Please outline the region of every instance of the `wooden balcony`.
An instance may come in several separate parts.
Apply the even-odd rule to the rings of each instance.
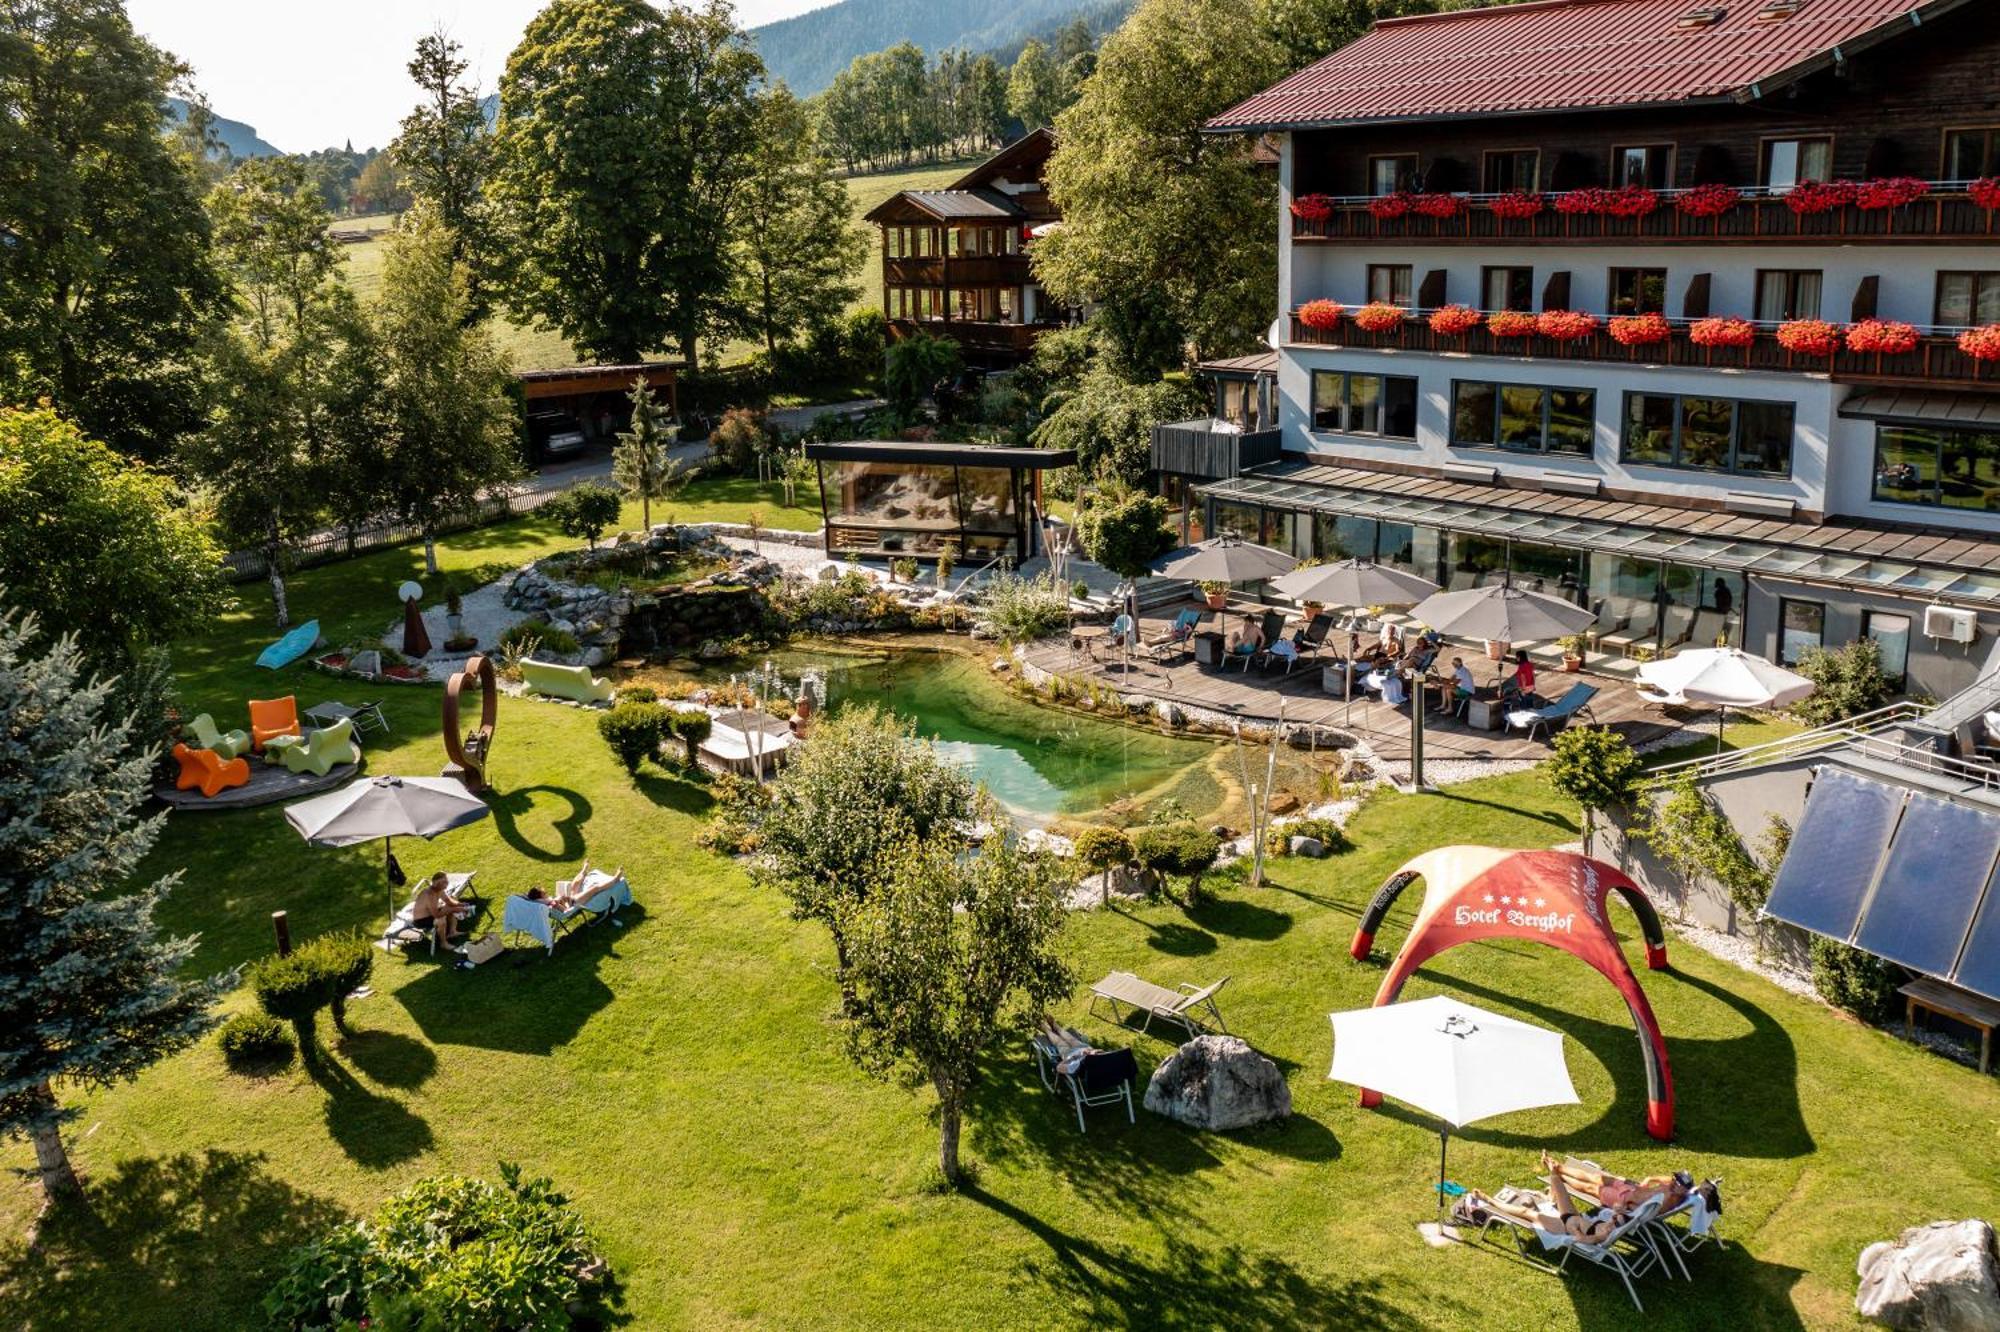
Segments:
[[[891,319],[889,323],[890,337],[901,338],[918,331],[955,340],[968,355],[989,359],[999,357],[1023,358],[1032,350],[1034,342],[1042,333],[1062,326],[1057,324],[1031,324],[935,319]]]
[[[1602,330],[1584,340],[1560,341],[1544,337],[1496,338],[1483,325],[1462,336],[1434,332],[1421,314],[1406,318],[1399,329],[1380,334],[1367,332],[1346,321],[1327,331],[1303,326],[1294,310],[1290,319],[1290,342],[1301,345],[1340,348],[1393,349],[1436,354],[1455,353],[1495,357],[1576,361],[1822,375],[1835,381],[1937,387],[2000,389],[2000,364],[1977,361],[1959,349],[1955,333],[1925,333],[1911,352],[1895,355],[1841,350],[1831,357],[1800,356],[1785,350],[1765,328],[1748,348],[1711,348],[1692,344],[1685,337],[1688,320],[1670,320],[1675,334],[1667,342],[1632,348],[1619,343]]]
[[[1019,286],[1032,282],[1031,259],[1023,254],[1015,255],[891,258],[884,261],[884,281],[890,286],[942,287],[947,285],[953,288]]]
[[[1282,431],[1273,429],[1251,432],[1217,429],[1213,419],[1155,425],[1151,432],[1150,467],[1163,474],[1210,479],[1231,479],[1248,468],[1279,460],[1282,449]]]
[[[1422,243],[1442,245],[1494,245],[1525,241],[1553,244],[1887,244],[1956,242],[2000,242],[2000,214],[1974,204],[1959,182],[1934,183],[1930,195],[1896,208],[1865,210],[1850,204],[1819,214],[1795,215],[1780,195],[1750,190],[1728,211],[1712,218],[1684,215],[1673,203],[1680,191],[1660,191],[1660,207],[1640,218],[1561,214],[1549,203],[1534,218],[1500,218],[1485,205],[1496,195],[1468,195],[1466,210],[1452,217],[1434,218],[1413,213],[1381,220],[1369,212],[1369,197],[1336,198],[1331,216],[1321,221],[1292,217],[1292,240],[1301,243]]]

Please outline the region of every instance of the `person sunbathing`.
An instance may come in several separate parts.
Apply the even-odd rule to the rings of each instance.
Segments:
[[[1253,616],[1246,616],[1240,629],[1232,636],[1229,649],[1233,655],[1249,655],[1259,651],[1264,647],[1264,637],[1260,622]]]
[[[553,908],[567,912],[574,909],[602,890],[604,886],[623,877],[622,867],[600,882],[591,883],[592,870],[587,859],[573,878],[556,882],[554,893],[538,897],[539,888],[529,894],[530,900],[547,901]]]
[[[1557,1163],[1546,1150],[1541,1155],[1543,1168],[1552,1181],[1559,1178],[1574,1192],[1596,1197],[1604,1206],[1625,1210],[1658,1199],[1664,1212],[1677,1207],[1695,1187],[1694,1177],[1688,1171],[1678,1171],[1671,1175],[1652,1175],[1635,1181],[1608,1173],[1599,1168],[1565,1160]]]
[[[1463,1218],[1475,1224],[1482,1223],[1485,1214],[1498,1214],[1547,1234],[1573,1242],[1596,1245],[1606,1242],[1627,1219],[1623,1211],[1612,1206],[1586,1207],[1579,1204],[1566,1185],[1561,1173],[1551,1169],[1547,1202],[1554,1207],[1556,1215],[1552,1221],[1544,1207],[1525,1201],[1504,1202],[1476,1190],[1469,1190],[1454,1211],[1462,1211]]]

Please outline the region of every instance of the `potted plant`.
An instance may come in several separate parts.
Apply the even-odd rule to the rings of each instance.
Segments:
[[[445,597],[447,630],[449,640],[456,641],[464,638],[462,597],[456,582],[447,583]]]
[[[1301,611],[1307,622],[1321,614],[1326,607],[1323,602],[1309,600],[1301,603]]]
[[[1561,670],[1567,673],[1575,673],[1581,671],[1588,645],[1586,636],[1581,633],[1560,638],[1558,645],[1562,652]]]
[[[1225,608],[1228,589],[1228,583],[1215,581],[1203,581],[1198,585],[1205,596],[1208,609],[1220,611]]]
[[[917,576],[919,568],[917,561],[906,556],[892,561],[891,566],[892,575],[895,580],[901,582],[914,582]]]

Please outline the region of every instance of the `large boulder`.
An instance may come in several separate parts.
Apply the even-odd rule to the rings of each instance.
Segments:
[[[1236,1036],[1203,1035],[1183,1045],[1155,1069],[1142,1101],[1148,1110],[1198,1129],[1225,1130],[1285,1119],[1292,1113],[1290,1091],[1278,1067]]]
[[[1979,1220],[1942,1221],[1909,1228],[1894,1242],[1880,1242],[1866,1247],[1857,1263],[1860,1282],[1855,1305],[1862,1315],[1900,1329],[1934,1329],[1940,1332],[2000,1332],[2000,1268],[1996,1267],[1995,1236],[1990,1224]]]

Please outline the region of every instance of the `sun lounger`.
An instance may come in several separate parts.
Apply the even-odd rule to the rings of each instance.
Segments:
[[[1598,691],[1596,686],[1579,683],[1574,685],[1555,703],[1543,707],[1518,709],[1508,712],[1505,719],[1508,729],[1525,729],[1528,738],[1533,740],[1536,729],[1541,729],[1545,737],[1554,731],[1562,729],[1573,719],[1590,711],[1590,702]]]
[[[1548,1271],[1563,1275],[1572,1256],[1618,1275],[1636,1309],[1644,1312],[1634,1281],[1657,1267],[1666,1271],[1666,1260],[1652,1231],[1661,1209],[1657,1198],[1640,1205],[1601,1242],[1590,1244],[1561,1234],[1554,1207],[1545,1195],[1529,1190],[1503,1188],[1496,1196],[1497,1201],[1532,1207],[1544,1213],[1548,1228],[1527,1223],[1505,1213],[1487,1208],[1479,1222],[1482,1240],[1496,1225],[1505,1227],[1524,1258]],[[1542,1251],[1539,1257],[1529,1247],[1529,1240],[1538,1242]],[[1559,1259],[1547,1257],[1552,1253],[1561,1253]]]
[[[535,693],[586,704],[611,701],[615,687],[607,680],[594,678],[587,667],[524,660],[519,664],[522,678],[527,687]]]
[[[1137,1077],[1137,1062],[1129,1049],[1107,1051],[1094,1048],[1080,1033],[1046,1019],[1031,1040],[1039,1074],[1046,1089],[1058,1095],[1068,1091],[1073,1100],[1080,1132],[1085,1132],[1084,1108],[1123,1102],[1128,1114],[1128,1122],[1136,1122],[1132,1093]]]
[[[1145,643],[1144,650],[1148,656],[1155,660],[1187,650],[1191,651],[1194,633],[1200,621],[1200,612],[1193,609],[1183,609],[1176,617],[1173,623],[1166,633]]]
[[[256,665],[268,669],[280,669],[297,660],[315,647],[320,640],[319,622],[315,619],[295,627],[262,651],[256,661]]]
[[[1201,989],[1182,982],[1178,989],[1168,989],[1143,980],[1132,973],[1114,971],[1092,986],[1092,1011],[1096,1013],[1099,1001],[1110,1003],[1112,1021],[1123,1023],[1125,1019],[1119,1006],[1123,1004],[1145,1015],[1141,1031],[1149,1031],[1151,1020],[1156,1017],[1182,1025],[1191,1037],[1201,1034],[1205,1027],[1197,1012],[1205,1011],[1213,1020],[1217,1030],[1226,1033],[1227,1029],[1213,996],[1229,981],[1227,976]]]
[[[262,752],[271,740],[283,736],[304,738],[299,724],[295,695],[271,700],[249,699],[250,732],[254,750]]]
[[[1285,619],[1281,611],[1265,611],[1262,616],[1259,627],[1261,640],[1264,646],[1250,653],[1231,653],[1232,658],[1241,661],[1246,674],[1252,664],[1262,664],[1269,659],[1272,649],[1281,637]]]
[[[396,913],[377,941],[377,946],[388,952],[399,946],[427,942],[430,952],[435,955],[437,940],[434,922],[419,923],[415,916],[415,896]],[[471,885],[477,871],[447,874],[446,894],[453,900],[478,906],[484,903]],[[428,880],[420,879],[416,881],[419,893]]]
[[[575,906],[564,909],[547,900],[537,901],[521,895],[509,895],[503,910],[502,934],[525,933],[543,945],[552,954],[556,942],[576,928],[607,918],[614,919],[619,907],[630,906],[634,898],[624,875],[614,877],[602,871],[593,871],[586,880],[585,893]]]
[[[360,748],[354,737],[355,727],[353,719],[344,719],[333,726],[313,731],[303,744],[296,744],[285,747],[281,756],[283,765],[287,771],[297,774],[311,773],[318,776],[326,776],[334,767],[359,762]]]

